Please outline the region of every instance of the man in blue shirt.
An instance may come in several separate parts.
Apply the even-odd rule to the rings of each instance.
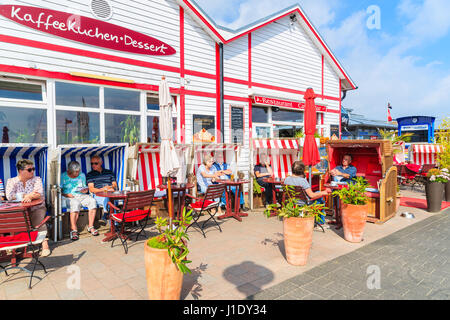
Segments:
[[[333,177],[333,181],[348,182],[346,183],[353,181],[353,179],[356,178],[357,169],[351,164],[352,160],[352,156],[348,154],[345,154],[342,160],[342,165],[336,166],[332,171],[331,169],[330,173]]]

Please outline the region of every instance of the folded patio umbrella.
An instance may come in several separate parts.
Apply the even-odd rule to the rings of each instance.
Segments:
[[[316,129],[317,116],[316,115],[316,108],[314,100],[316,96],[312,88],[308,88],[304,96],[305,102],[304,121],[304,125],[305,139],[303,149],[303,163],[307,166],[309,166],[309,181],[311,185],[312,179],[312,171],[311,167],[315,165],[320,162],[320,156],[314,136]]]
[[[170,91],[165,77],[163,76],[159,86],[159,95],[160,117],[159,126],[161,142],[160,151],[160,172],[163,177],[171,177],[175,176],[180,167],[176,151],[174,147],[172,139],[173,135],[172,103],[172,99],[170,95]],[[172,195],[171,191],[170,178],[168,179],[168,188],[167,192],[169,208],[170,225],[173,217]]]

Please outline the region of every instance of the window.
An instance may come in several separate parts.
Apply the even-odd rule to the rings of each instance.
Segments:
[[[161,141],[160,137],[159,128],[159,116],[148,116],[147,119],[147,142],[152,143],[157,143]],[[176,136],[177,118],[173,118],[173,140],[175,143],[176,139]]]
[[[264,127],[256,126],[255,129],[256,134],[256,138],[270,138],[270,127]]]
[[[94,144],[100,142],[100,117],[99,113],[78,111],[66,111],[56,110],[56,126],[57,144]]]
[[[127,90],[108,88],[104,88],[104,105],[105,109],[127,110],[134,111],[140,111],[140,92]]]
[[[0,126],[2,129],[2,143],[47,143],[47,110],[43,109],[37,109],[13,107],[6,107],[0,106]]]
[[[266,123],[269,121],[268,114],[268,108],[264,107],[252,107],[252,120],[253,122],[262,123]]]
[[[278,108],[272,108],[272,121],[276,121],[295,122],[302,123],[303,125],[303,112],[295,111],[282,110]]]
[[[273,129],[273,134],[274,138],[291,138],[295,137],[295,133],[299,130],[302,130],[303,126],[282,125],[281,125],[275,125]]]
[[[56,105],[76,107],[91,108],[99,108],[99,87],[94,86],[82,85],[70,83],[57,82],[55,83]]]
[[[39,101],[43,101],[42,86],[43,85],[24,82],[18,82],[0,81],[0,98],[12,99],[25,100]]]
[[[137,115],[115,114],[105,114],[105,143],[128,143],[133,144],[140,141],[140,117]]]
[[[148,94],[147,99],[147,109],[150,110],[158,110],[159,112],[159,99],[157,95],[156,97]]]

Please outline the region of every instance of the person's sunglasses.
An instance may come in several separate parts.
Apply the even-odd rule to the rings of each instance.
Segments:
[[[100,163],[96,162],[91,162],[91,165],[98,165]]]
[[[33,168],[23,169],[25,170],[29,172],[30,172],[30,173],[35,171],[35,167],[31,167]]]

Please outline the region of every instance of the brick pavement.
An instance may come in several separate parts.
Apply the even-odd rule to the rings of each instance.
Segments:
[[[450,299],[450,208],[441,214],[435,215],[415,224],[405,228],[352,252],[322,264],[312,269],[249,297],[250,300],[266,300],[270,299],[285,300],[325,299],[330,300],[350,299],[359,300],[418,300]],[[375,270],[373,266],[379,270],[379,289],[374,281]]]

